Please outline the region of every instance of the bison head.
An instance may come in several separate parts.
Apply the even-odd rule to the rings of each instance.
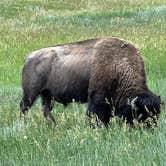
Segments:
[[[132,109],[134,118],[135,118],[139,121],[138,122],[146,123],[148,125],[146,126],[151,126],[153,124],[157,124],[157,120],[159,116],[160,112],[160,106],[161,102],[160,97],[157,96],[152,93],[147,93],[149,94],[143,94],[139,95],[131,100],[130,102],[131,108]]]

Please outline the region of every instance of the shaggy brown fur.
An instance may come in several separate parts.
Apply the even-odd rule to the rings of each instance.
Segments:
[[[100,38],[98,39],[92,39],[84,41],[72,43],[45,48],[32,52],[27,58],[24,65],[22,76],[23,98],[21,102],[21,111],[25,113],[39,94],[42,98],[43,110],[45,117],[50,118],[55,121],[50,112],[52,108],[51,101],[52,99],[65,105],[74,100],[78,102],[88,102],[88,109],[87,114],[95,113],[100,120],[106,125],[107,125],[112,114],[113,106],[115,109],[115,115],[122,117],[128,122],[132,124],[135,117],[141,122],[146,120],[150,116],[148,112],[151,112],[152,117],[160,113],[160,99],[149,90],[146,84],[146,79],[143,60],[138,49],[132,44],[124,40],[116,38]],[[138,106],[137,101],[141,104]]]

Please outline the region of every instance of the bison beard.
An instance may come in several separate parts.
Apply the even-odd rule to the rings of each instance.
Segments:
[[[138,49],[130,43],[124,40],[116,38],[100,38],[96,39],[92,39],[84,41],[72,43],[45,48],[35,51],[28,55],[25,61],[22,74],[22,82],[23,96],[20,104],[21,114],[25,114],[32,105],[37,97],[41,95],[42,101],[42,110],[45,117],[55,123],[55,120],[51,113],[53,106],[52,101],[56,101],[66,105],[74,100],[83,103],[88,102],[88,106],[87,115],[90,117],[95,114],[100,121],[102,121],[106,127],[107,126],[111,117],[115,115],[123,118],[128,123],[133,124],[133,120],[136,119],[140,122],[145,122],[150,118],[155,122],[159,115],[160,111],[160,98],[151,92],[146,85],[146,76],[144,68],[144,64]]]

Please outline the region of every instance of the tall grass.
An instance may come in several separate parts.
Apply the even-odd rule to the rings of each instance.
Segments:
[[[0,5],[0,102],[0,165],[95,165],[165,165],[166,148],[165,113],[165,107],[163,106],[161,115],[158,127],[152,130],[134,128],[130,128],[124,124],[118,119],[112,119],[108,129],[102,128],[94,130],[90,129],[86,121],[86,105],[81,105],[73,103],[65,108],[60,104],[55,105],[53,112],[58,124],[55,128],[49,126],[44,119],[40,109],[40,100],[32,107],[28,115],[28,120],[26,124],[19,120],[19,104],[21,97],[21,72],[24,61],[26,55],[33,50],[48,46],[91,38],[98,37],[105,37],[114,36],[126,39],[136,44],[140,49],[145,62],[148,85],[154,92],[161,96],[162,101],[166,101],[166,88],[165,84],[166,80],[166,72],[165,68],[166,60],[165,38],[166,28],[166,2],[159,0],[150,0],[138,1],[126,0],[122,1],[118,0],[102,0],[76,1],[67,0],[63,1],[53,1],[37,0],[33,1],[7,0],[9,1],[1,0]]]

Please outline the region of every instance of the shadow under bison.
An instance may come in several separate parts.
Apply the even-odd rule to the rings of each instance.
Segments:
[[[140,122],[145,122],[150,118],[155,124],[160,112],[160,97],[157,96],[148,89],[146,82],[146,77],[143,60],[138,49],[130,43],[124,40],[116,38],[99,38],[97,39],[93,39],[45,48],[35,51],[28,55],[25,61],[22,74],[22,79],[23,97],[20,104],[21,109],[21,113],[25,114],[39,95],[42,99],[42,110],[45,117],[55,122],[55,120],[51,113],[52,107],[52,101],[56,101],[65,105],[66,105],[74,100],[81,103],[88,102],[87,115],[90,117],[94,115],[107,126],[111,117],[115,115],[123,118],[128,123],[133,124],[133,120],[136,119]]]

